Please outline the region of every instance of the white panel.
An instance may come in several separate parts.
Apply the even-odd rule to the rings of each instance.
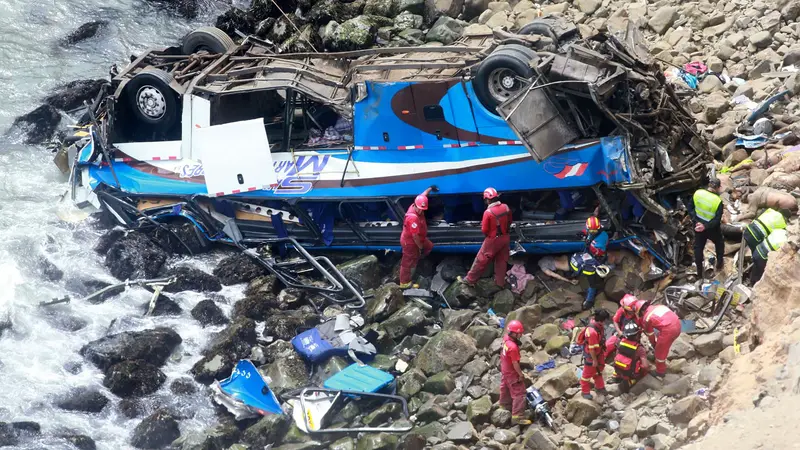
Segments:
[[[277,183],[267,136],[261,118],[195,129],[193,151],[198,159],[202,159],[208,195],[214,196],[265,189]]]
[[[161,142],[122,143],[115,144],[115,147],[132,158],[139,161],[170,160],[181,159],[181,141],[163,141]]]
[[[205,128],[210,126],[210,118],[211,102],[205,99],[197,96],[191,96],[191,111],[190,132],[192,135],[191,142],[195,142],[193,138],[198,129]],[[190,145],[191,152],[187,158],[199,159],[198,156],[192,146]]]

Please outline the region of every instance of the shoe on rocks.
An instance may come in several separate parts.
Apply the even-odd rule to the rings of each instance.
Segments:
[[[592,400],[593,398],[592,394],[588,393],[589,394],[582,394],[583,399]]]
[[[512,420],[511,421],[512,425],[520,425],[524,426],[533,424],[532,423],[532,421],[524,417],[514,416],[512,416]]]
[[[605,388],[603,389],[596,389],[597,393],[604,395],[604,396],[609,394]]]
[[[410,288],[412,284],[411,282],[406,282],[408,283],[402,283],[398,286],[402,289],[406,289]]]

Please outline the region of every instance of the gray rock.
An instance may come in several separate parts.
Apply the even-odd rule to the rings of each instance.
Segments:
[[[456,385],[452,374],[448,371],[444,371],[428,378],[423,387],[423,391],[435,394],[447,395],[455,389]]]
[[[190,369],[196,380],[205,384],[210,384],[214,379],[220,380],[228,377],[232,369],[239,360],[248,356],[252,347],[256,341],[255,322],[247,318],[239,318],[214,337],[209,344],[209,348],[204,353],[204,357]]]
[[[245,430],[242,437],[242,442],[251,446],[250,448],[261,448],[279,443],[289,429],[291,422],[290,416],[273,414],[265,416]]]
[[[557,450],[558,448],[548,436],[543,433],[540,429],[533,429],[524,435],[525,448],[529,449],[548,450]]]
[[[783,19],[788,22],[794,22],[800,15],[800,1],[794,0],[787,2],[780,12]]]
[[[549,340],[559,334],[559,329],[557,325],[551,323],[547,323],[536,328],[531,335],[531,338],[534,344],[541,346],[546,344]]]
[[[450,430],[447,435],[447,439],[454,442],[475,442],[478,437],[476,432],[473,426],[470,422],[458,422]]]
[[[454,330],[461,331],[470,323],[476,314],[476,311],[467,309],[464,310],[448,309],[443,312],[444,317],[443,324],[443,330]]]
[[[435,421],[447,416],[448,411],[442,406],[431,401],[429,401],[422,405],[419,410],[416,414],[418,422],[427,423]]]
[[[381,326],[392,339],[400,338],[424,323],[426,319],[425,312],[417,306],[413,304],[407,304],[384,321]]]
[[[355,450],[356,445],[354,439],[349,437],[344,437],[332,443],[329,447],[330,450]]]
[[[692,418],[687,427],[687,430],[689,437],[695,437],[700,436],[705,433],[709,426],[710,416],[710,411],[703,411]]]
[[[714,388],[721,379],[723,372],[723,370],[718,360],[714,360],[710,364],[704,365],[698,375],[698,382],[703,385],[709,387]]]
[[[496,430],[493,435],[493,439],[501,444],[507,445],[512,444],[517,441],[516,440],[517,435],[511,431],[507,430]]]
[[[658,419],[648,416],[644,416],[639,418],[636,430],[636,434],[642,437],[648,436],[654,432],[659,422]]]
[[[546,401],[550,401],[559,398],[570,388],[578,384],[578,379],[576,373],[575,366],[568,364],[563,364],[553,369],[547,371],[544,376],[540,377],[535,381],[534,386],[539,389],[543,397]]]
[[[105,370],[117,363],[127,360],[141,360],[159,367],[163,365],[175,349],[182,341],[181,337],[173,330],[164,327],[154,328],[156,329],[134,332],[125,332],[104,337],[100,339],[90,342],[80,349],[80,353],[100,369]]]
[[[730,105],[725,96],[718,92],[708,96],[705,100],[705,112],[706,122],[710,124],[716,123],[728,109]],[[717,78],[715,77],[706,77],[709,78]]]
[[[133,430],[133,434],[130,442],[133,447],[143,449],[159,449],[167,446],[180,437],[180,430],[176,416],[165,410],[159,410],[154,413],[145,419]]]
[[[649,27],[658,34],[664,34],[675,22],[679,16],[679,12],[677,8],[672,6],[661,6],[653,15],[648,22]]]
[[[515,303],[515,298],[513,293],[509,289],[504,289],[504,290],[497,292],[494,296],[492,303],[492,308],[495,312],[497,314],[501,316],[505,316],[512,311]]]
[[[426,35],[425,39],[428,43],[434,41],[447,45],[451,44],[461,37],[464,29],[464,24],[456,19],[453,19],[447,16],[440,16],[431,27]],[[447,2],[451,0],[438,0],[441,1]],[[427,0],[426,5],[428,1],[437,1],[435,0]]]
[[[463,367],[463,371],[467,374],[469,374],[477,378],[481,377],[490,367],[489,365],[483,357],[478,357],[469,362]]]
[[[424,14],[425,6],[425,0],[396,0],[396,9],[399,14],[405,11],[413,14],[421,16]]]
[[[714,76],[706,76],[700,83],[698,86],[698,91],[707,94],[713,92],[718,91],[723,89],[723,85],[721,81],[718,77]]]
[[[698,336],[694,341],[694,346],[697,352],[698,353],[703,356],[713,356],[719,353],[723,348],[723,342],[722,342],[724,335],[720,332],[714,332]]]
[[[665,395],[673,397],[678,397],[682,398],[689,394],[692,390],[692,383],[691,376],[687,375],[675,381],[664,386],[660,391]]]
[[[463,19],[466,20],[470,20],[474,18],[479,16],[482,12],[487,10],[489,6],[490,0],[465,0],[464,4]]]
[[[506,318],[506,324],[512,320],[519,320],[523,325],[526,331],[535,329],[535,328],[540,322],[542,314],[542,308],[538,305],[531,306],[524,306],[510,313]]]
[[[353,50],[367,47],[373,43],[378,26],[392,25],[390,20],[380,24],[375,16],[360,16],[342,23],[337,29],[334,39],[335,47],[341,50],[348,49]],[[375,255],[366,255],[339,265],[337,267],[345,277],[356,282],[364,291],[378,288],[381,283],[380,265]]]
[[[109,402],[108,398],[96,389],[92,388],[83,387],[71,390],[70,392],[56,399],[55,404],[56,407],[67,411],[73,411],[95,413],[102,411]]]
[[[498,427],[506,427],[510,422],[512,416],[511,412],[505,409],[499,408],[492,413],[490,420],[492,424]]]
[[[491,417],[492,402],[489,396],[485,396],[475,400],[471,401],[468,406],[466,412],[468,421],[475,425],[483,424],[489,421]]]
[[[588,425],[602,414],[602,408],[597,403],[592,400],[585,399],[581,397],[577,397],[569,400],[567,404],[566,413],[567,419],[571,422],[577,425]]]
[[[408,29],[420,29],[423,25],[423,17],[420,15],[413,14],[405,10],[394,18],[394,27],[397,32],[402,31]]]
[[[389,402],[379,407],[365,416],[363,422],[366,426],[373,427],[384,425],[391,420],[395,420],[399,418],[403,410],[401,404],[397,402]]]
[[[357,16],[360,12],[364,5],[364,2],[358,0],[347,3],[341,2],[338,0],[321,0],[313,3],[306,16],[311,22],[322,25],[326,24],[332,20],[338,23],[342,23]]]
[[[686,424],[692,420],[698,413],[707,407],[706,403],[703,399],[696,395],[690,394],[690,395],[678,401],[671,406],[668,412],[668,417],[673,423],[680,424]]]
[[[619,433],[622,438],[632,437],[636,432],[637,427],[639,419],[636,409],[628,409],[624,414],[620,422],[620,426]]]
[[[670,359],[682,358],[686,359],[691,358],[695,355],[695,349],[688,336],[682,333],[674,342],[670,349],[669,358]]]
[[[654,440],[655,450],[668,450],[674,448],[676,441],[675,439],[669,436],[664,435],[660,434],[656,434],[650,437]]]
[[[308,386],[309,380],[309,372],[301,356],[294,352],[287,355],[279,360],[264,366],[259,367],[259,372],[271,379],[270,387],[275,394],[279,395],[291,390]]]
[[[715,144],[720,145],[724,145],[731,141],[734,137],[734,133],[736,132],[736,125],[729,123],[721,123],[716,126],[713,132],[712,136],[712,140]]]
[[[492,326],[472,326],[467,331],[468,335],[475,339],[477,347],[480,349],[484,349],[489,347],[495,339],[499,338],[501,331],[499,328]]]
[[[185,291],[210,292],[217,292],[222,289],[222,285],[217,277],[195,268],[184,266],[178,266],[167,271],[167,276],[175,277],[175,281],[169,284],[164,288],[164,292],[177,293]]]
[[[421,350],[414,362],[416,367],[420,369],[427,375],[432,375],[440,372],[444,370],[452,370],[460,368],[475,356],[477,350],[474,339],[467,335],[457,331],[445,330],[440,332],[429,341]]]
[[[433,23],[442,17],[451,18],[458,17],[462,10],[464,5],[464,0],[425,0],[424,5],[424,14],[427,24]]]
[[[418,369],[412,369],[399,377],[398,378],[398,394],[407,399],[415,395],[421,391],[426,381],[425,373]]]
[[[405,303],[402,292],[398,285],[394,283],[388,283],[375,290],[373,297],[367,300],[366,308],[364,316],[367,323],[380,322],[385,320],[400,309]]]
[[[765,48],[771,44],[773,37],[771,32],[767,31],[760,31],[750,35],[749,42],[753,45],[758,48]]]
[[[569,336],[557,335],[549,339],[544,349],[548,354],[559,354],[562,348],[569,345],[571,340]]]
[[[111,392],[120,397],[137,396],[142,396],[151,394],[157,391],[163,384],[166,380],[166,376],[154,365],[138,360],[136,361],[124,361],[112,366],[106,371],[103,385],[107,387]]]
[[[577,0],[574,5],[582,12],[590,15],[595,13],[603,3],[597,0]]]
[[[393,18],[395,15],[393,0],[366,0],[363,12],[364,14],[381,16],[389,18]]]

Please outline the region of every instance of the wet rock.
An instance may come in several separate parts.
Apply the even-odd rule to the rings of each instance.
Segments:
[[[213,300],[207,299],[199,302],[191,311],[191,316],[204,326],[213,325],[222,325],[228,323],[229,321],[219,306],[213,301]]]
[[[100,369],[105,370],[117,363],[128,360],[141,360],[159,367],[163,365],[176,347],[182,342],[181,337],[174,331],[168,328],[161,327],[150,330],[131,332],[125,332],[104,337],[86,344],[79,353],[86,358]]]
[[[449,304],[453,307],[466,307],[476,300],[479,297],[476,289],[464,283],[454,282],[446,289],[443,295]]]
[[[330,450],[355,450],[355,442],[352,438],[348,437],[344,437],[332,443],[329,447]]]
[[[403,409],[400,403],[396,402],[389,402],[375,409],[364,417],[363,422],[366,426],[375,427],[385,425],[391,420],[396,420],[401,416]]]
[[[678,8],[671,6],[661,6],[653,15],[648,22],[648,26],[655,32],[663,35],[675,22],[679,16]]]
[[[130,442],[133,447],[144,449],[159,449],[167,446],[180,437],[180,432],[177,417],[165,410],[158,410],[146,418],[135,428]]]
[[[290,353],[279,360],[265,366],[259,368],[260,372],[271,379],[270,388],[274,391],[276,395],[280,395],[290,390],[308,386],[309,380],[309,373],[305,363],[298,353]]]
[[[185,18],[192,19],[197,16],[199,8],[199,0],[146,0],[150,3],[161,6]]]
[[[82,25],[61,40],[61,45],[68,46],[91,38],[108,25],[108,22],[104,20],[97,20],[95,21],[88,22]]]
[[[264,417],[254,424],[245,430],[242,439],[243,442],[250,445],[250,448],[262,448],[268,445],[275,445],[279,443],[288,430],[291,423],[291,418],[286,415],[269,415]]]
[[[274,42],[283,42],[290,38],[296,31],[294,27],[297,23],[297,17],[293,14],[287,14],[287,16],[278,17],[274,24],[268,32],[266,38]]]
[[[156,317],[159,316],[175,316],[180,315],[183,311],[179,304],[166,295],[159,295],[151,315]],[[142,314],[146,314],[149,309],[150,305],[150,300],[141,305]]]
[[[546,344],[551,338],[558,336],[559,332],[558,326],[552,323],[548,323],[540,326],[534,329],[532,335],[531,333],[531,338],[534,344],[541,346]]]
[[[210,292],[217,292],[221,290],[222,286],[218,278],[195,268],[184,266],[178,266],[167,271],[167,276],[175,277],[177,279],[164,288],[164,292],[177,293],[185,291]]]
[[[308,19],[314,23],[322,25],[326,24],[330,21],[336,21],[340,24],[359,15],[363,9],[364,5],[364,1],[358,0],[347,3],[342,2],[338,0],[322,0],[314,3],[307,15]]]
[[[488,348],[492,343],[492,342],[500,336],[501,331],[498,327],[490,326],[472,326],[467,331],[468,335],[475,339],[477,347],[480,349]]]
[[[413,14],[422,16],[424,14],[425,4],[425,0],[397,0],[396,5],[397,10],[400,14],[405,11]]]
[[[166,376],[155,365],[140,361],[124,361],[110,367],[105,373],[104,386],[108,388],[111,392],[120,397],[137,396],[143,396],[156,392],[166,380]]]
[[[445,45],[451,44],[461,37],[464,29],[464,23],[446,16],[440,16],[431,27],[425,37],[426,42],[439,42]],[[439,0],[442,1],[450,1],[448,0]]]
[[[166,224],[149,232],[148,235],[157,245],[171,253],[182,255],[187,255],[191,254],[196,255],[208,251],[211,247],[205,239],[198,236],[197,230],[193,224],[189,221],[178,223]]]
[[[232,323],[212,339],[207,349],[204,353],[204,357],[194,365],[191,371],[197,381],[208,384],[215,380],[221,380],[228,377],[232,369],[239,360],[248,356],[251,348],[256,342],[255,321],[245,318],[240,318]]]
[[[193,394],[197,392],[197,386],[193,380],[189,378],[178,378],[173,381],[169,386],[170,392],[176,395],[189,395]]]
[[[576,397],[568,401],[566,411],[567,419],[571,422],[577,425],[588,425],[602,414],[602,408],[597,403],[592,400],[585,399],[581,397]]]
[[[342,23],[335,33],[334,42],[335,47],[343,51],[348,50],[354,50],[367,47],[374,42],[374,35],[377,30],[378,20],[373,16],[360,16],[350,21]],[[377,288],[381,285],[381,274],[379,261],[375,255],[366,255],[336,266],[346,278],[353,281],[366,291]],[[361,42],[370,42],[364,46],[359,46]],[[370,29],[372,37],[370,41],[368,36]],[[382,25],[391,25],[391,21]]]
[[[396,449],[399,439],[397,435],[386,433],[380,433],[376,434],[367,434],[359,438],[357,443],[356,450],[392,450]]]
[[[537,305],[525,306],[510,313],[506,318],[506,324],[512,320],[518,320],[522,323],[525,330],[534,330],[535,328],[540,322],[542,314],[541,310],[541,306]]]
[[[473,426],[470,422],[457,422],[447,434],[447,439],[454,442],[464,443],[465,442],[473,442],[477,440],[477,433]]]
[[[97,389],[91,388],[84,387],[71,390],[68,394],[62,396],[56,400],[55,404],[58,408],[69,411],[74,411],[94,413],[100,412],[105,408],[109,401],[107,397],[101,393]]]
[[[670,408],[667,414],[669,418],[673,423],[680,424],[685,424],[692,420],[698,413],[706,408],[706,404],[703,399],[696,395],[690,394],[690,395],[674,403]]]
[[[476,400],[470,402],[466,412],[468,421],[475,425],[483,424],[489,421],[491,416],[492,402],[489,396],[484,396]]]
[[[464,0],[425,0],[424,5],[424,15],[426,19],[426,24],[430,24],[443,17],[448,18],[459,16],[464,6]]]
[[[259,276],[267,274],[266,269],[261,266],[252,258],[242,253],[239,253],[222,260],[213,271],[213,275],[218,278],[222,285],[231,285],[249,282]]]
[[[561,397],[570,387],[577,385],[578,381],[574,365],[568,364],[564,364],[545,372],[545,375],[539,378],[535,381],[534,386],[539,389],[543,397],[547,402]]]
[[[9,133],[20,133],[25,136],[24,142],[28,145],[38,145],[43,144],[52,139],[61,121],[61,116],[59,112],[55,107],[46,104],[38,107],[32,111],[16,118],[13,123]]]
[[[524,440],[526,448],[532,449],[549,450],[557,450],[558,447],[554,444],[552,440],[540,430],[536,429],[529,432],[525,434]]]
[[[399,310],[405,303],[402,292],[398,285],[394,283],[388,283],[375,290],[373,297],[367,300],[364,316],[367,323],[381,322]]]
[[[21,421],[17,422],[13,422],[10,424],[12,428],[20,433],[20,434],[28,436],[37,436],[41,434],[41,427],[39,423],[31,421]]]
[[[422,389],[426,392],[429,392],[435,394],[447,395],[455,389],[456,385],[452,374],[448,371],[443,371],[427,379]]]
[[[393,18],[396,14],[394,10],[394,0],[366,0],[364,8],[363,13],[367,15],[375,15],[389,18]]]
[[[94,440],[90,437],[85,435],[77,434],[63,434],[58,436],[66,440],[73,446],[79,450],[96,450],[96,444]]]
[[[144,407],[139,399],[131,398],[121,399],[118,405],[118,409],[121,414],[128,419],[132,419],[140,417],[146,412]]]
[[[398,378],[398,395],[400,395],[407,399],[415,395],[421,391],[426,381],[425,373],[418,369],[412,369],[399,377]]]
[[[412,304],[408,304],[393,314],[380,325],[392,339],[396,339],[408,334],[425,322],[426,318],[425,312],[421,310],[418,306]]]
[[[233,318],[244,317],[259,321],[263,321],[270,316],[275,309],[286,309],[287,305],[283,305],[277,294],[281,285],[274,276],[270,275],[257,277],[248,284],[245,293],[246,297],[235,304],[232,314]]]
[[[724,335],[720,332],[712,332],[712,333],[701,335],[694,339],[694,347],[697,352],[698,353],[703,356],[713,356],[719,353],[723,348],[723,339]]]
[[[294,311],[274,311],[264,320],[265,326],[263,334],[266,337],[271,337],[281,340],[289,341],[297,335],[297,329],[302,328],[314,327],[319,324],[319,317],[311,310],[302,309]]]
[[[444,370],[449,370],[460,369],[466,363],[474,357],[477,351],[474,339],[467,335],[458,331],[444,330],[439,333],[428,341],[417,356],[414,362],[415,366],[428,375],[432,375],[440,372]]]
[[[463,310],[451,309],[447,309],[443,311],[444,318],[443,323],[443,330],[455,330],[459,331],[464,329],[473,319],[476,314],[476,311],[467,309]]]
[[[416,414],[417,420],[423,423],[427,423],[435,421],[447,416],[448,411],[440,405],[429,401],[420,407]]]
[[[235,7],[232,7],[217,18],[214,26],[218,28],[230,36],[237,36],[236,31],[238,30],[245,34],[249,34],[255,31],[254,30],[246,11]]]
[[[13,428],[11,424],[4,422],[0,422],[0,447],[6,447],[17,446],[19,443],[19,431]]]
[[[111,274],[119,280],[145,278],[156,278],[167,258],[167,253],[142,234],[135,231],[120,238],[110,247],[105,259],[105,264]]]
[[[58,281],[62,279],[64,274],[62,270],[61,270],[46,257],[41,255],[38,259],[37,265],[40,272],[44,277],[51,281]]]

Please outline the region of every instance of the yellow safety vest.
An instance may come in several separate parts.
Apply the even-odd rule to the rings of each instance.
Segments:
[[[757,246],[756,250],[763,259],[767,259],[770,251],[778,250],[788,239],[788,235],[785,229],[779,229],[774,231],[763,241]]]
[[[697,217],[706,222],[710,222],[716,215],[717,210],[723,200],[717,195],[704,189],[698,189],[693,196],[693,200]]]
[[[764,233],[768,235],[774,231],[781,229],[786,229],[786,224],[785,219],[781,213],[770,208],[768,209],[762,214],[757,219],[762,225],[766,227],[766,233]]]

